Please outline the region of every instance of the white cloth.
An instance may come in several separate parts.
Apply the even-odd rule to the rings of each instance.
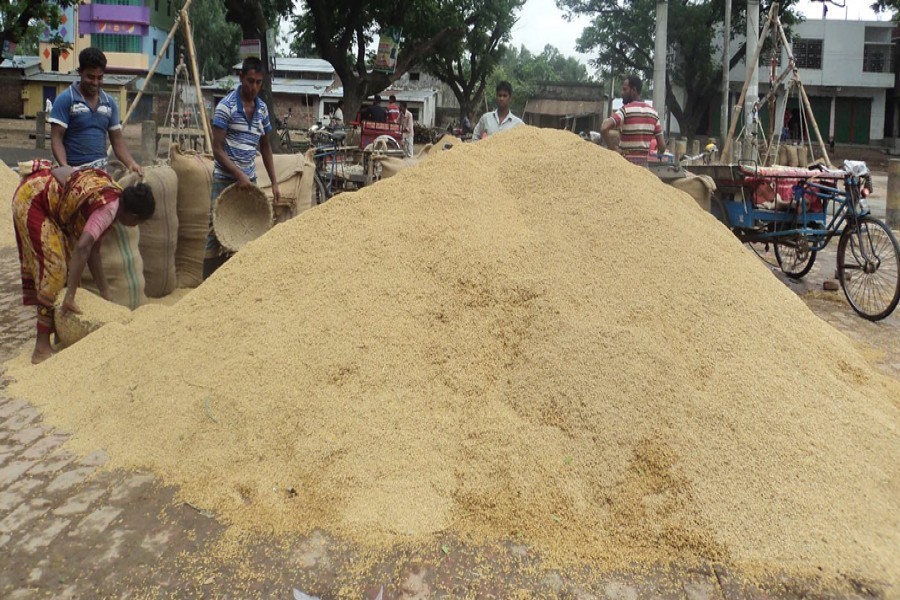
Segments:
[[[414,138],[411,136],[405,136],[402,138],[404,154],[407,158],[412,158],[414,153]]]
[[[489,136],[502,131],[506,131],[524,123],[522,120],[514,115],[510,112],[502,122],[500,120],[496,110],[485,114],[484,113],[474,128],[472,136],[473,140],[479,140],[485,132]]]

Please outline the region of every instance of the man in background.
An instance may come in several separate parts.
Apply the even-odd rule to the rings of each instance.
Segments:
[[[399,122],[402,114],[401,109],[397,103],[396,95],[389,95],[389,102],[387,108],[387,122],[391,123],[395,123]]]
[[[373,104],[363,110],[361,116],[362,120],[382,123],[386,122],[387,116],[387,112],[384,106],[381,105],[381,99],[380,95],[374,95]]]
[[[211,195],[210,224],[203,266],[203,279],[207,278],[231,257],[220,243],[214,231],[212,218],[219,195],[232,184],[247,188],[254,186],[256,181],[255,161],[257,148],[261,154],[265,168],[272,184],[273,202],[277,205],[280,201],[280,193],[276,177],[269,134],[272,130],[268,107],[258,96],[266,73],[260,58],[250,57],[243,61],[240,77],[240,84],[219,102],[214,113],[212,125],[214,164],[214,174]]]
[[[107,150],[107,136],[117,158],[130,170],[143,175],[143,170],[132,157],[125,143],[119,116],[119,110],[114,100],[102,90],[103,79],[107,63],[104,53],[97,48],[89,47],[79,52],[79,79],[57,97],[50,114],[52,154],[59,165],[84,168],[90,167],[106,169],[108,165]]]
[[[406,157],[412,157],[414,150],[414,119],[412,114],[408,109],[408,104],[404,101],[399,102],[399,121],[401,128],[403,147],[404,153]]]
[[[666,145],[657,111],[651,106],[641,100],[642,81],[635,75],[630,75],[622,81],[622,96],[623,106],[601,124],[601,134],[608,148],[622,152],[629,161],[644,167],[648,166],[648,156],[652,143],[655,139],[657,155],[665,153]],[[617,145],[611,134],[614,129],[620,130],[620,141]]]
[[[510,129],[522,124],[522,120],[511,113],[509,108],[512,96],[512,87],[510,83],[506,81],[500,81],[496,87],[496,99],[497,109],[491,112],[485,113],[478,122],[474,128],[472,137],[474,141],[485,138],[496,133]]]

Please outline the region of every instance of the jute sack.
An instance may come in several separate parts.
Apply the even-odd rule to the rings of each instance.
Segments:
[[[667,183],[678,189],[685,192],[697,201],[698,205],[706,212],[710,212],[711,208],[711,197],[713,192],[716,188],[715,182],[711,177],[703,175],[689,175],[686,177],[672,180]]]
[[[778,148],[777,165],[787,166],[788,162],[787,150],[787,146],[781,144]]]
[[[787,166],[794,167],[798,167],[799,163],[797,147],[793,146],[787,146],[786,149],[787,162]]]
[[[145,166],[143,182],[149,186],[155,200],[155,211],[152,217],[140,225],[140,238],[139,245],[145,280],[145,292],[147,296],[159,298],[168,295],[177,287],[176,274],[176,249],[179,228],[177,212],[178,177],[173,169],[167,165]],[[123,188],[140,182],[141,178],[136,173],[128,173],[119,182]]]
[[[170,156],[170,166],[177,175],[177,207],[178,229],[177,244],[175,254],[175,264],[177,279],[177,287],[197,287],[202,281],[202,270],[206,241],[209,231],[210,209],[210,200],[213,176],[213,160],[207,155],[190,152],[183,152],[177,144],[172,144]]]
[[[798,149],[798,166],[805,168],[809,163],[809,148],[806,146],[799,146]]]
[[[145,281],[143,273],[143,264],[139,247],[140,234],[138,227],[127,227],[116,221],[106,232],[101,242],[100,253],[104,273],[108,282],[114,303],[134,309],[147,301],[145,293]],[[82,280],[82,286],[96,293],[100,293],[91,277],[89,269],[85,268]]]
[[[79,314],[61,311],[60,308],[67,291],[64,287],[60,292],[55,303],[55,328],[58,339],[66,347],[71,346],[109,322],[128,323],[132,318],[132,314],[129,309],[112,303],[86,289],[79,289],[75,296],[75,303],[82,312]]]
[[[315,169],[314,161],[301,154],[275,154],[273,158],[276,179],[282,202],[278,205],[273,204],[276,222],[282,222],[299,214],[314,205],[313,193],[313,181]],[[257,155],[256,163],[257,186],[263,191],[270,203],[274,202],[274,195],[272,191],[272,184],[261,157]]]

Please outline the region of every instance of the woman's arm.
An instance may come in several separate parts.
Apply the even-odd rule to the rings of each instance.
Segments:
[[[111,297],[108,282],[105,276],[103,269],[102,261],[100,251],[101,243],[98,239],[92,246],[88,260],[88,265],[94,281],[97,286],[102,297],[108,301]]]
[[[80,284],[82,275],[95,241],[93,237],[87,233],[83,233],[76,245],[68,266],[67,291],[62,306],[63,312],[70,311],[79,314],[81,311],[74,302],[75,294]]]

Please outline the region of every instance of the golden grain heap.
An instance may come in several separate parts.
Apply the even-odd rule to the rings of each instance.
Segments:
[[[475,144],[461,145],[356,193],[346,193],[269,231],[171,309],[148,312],[126,325],[110,324],[37,368],[14,368],[11,393],[39,404],[50,422],[74,431],[77,449],[106,448],[113,466],[150,468],[196,505],[214,510],[236,526],[279,533],[322,529],[364,544],[426,542],[446,532],[484,541],[516,536],[557,564],[715,560],[741,565],[846,573],[891,582],[900,581],[900,414],[898,382],[877,376],[845,337],[816,317],[723,227],[686,197],[618,156],[564,132],[522,127]]]

